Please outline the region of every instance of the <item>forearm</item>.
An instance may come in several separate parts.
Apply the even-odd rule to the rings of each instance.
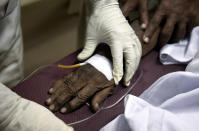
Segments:
[[[13,92],[8,88],[4,86],[4,85],[0,83],[0,130],[2,130],[8,125],[11,120],[11,119],[16,112],[17,107],[20,103],[20,99],[22,99],[17,94]]]

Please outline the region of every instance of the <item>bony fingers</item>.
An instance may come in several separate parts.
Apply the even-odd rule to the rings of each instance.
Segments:
[[[142,29],[146,29],[146,28],[148,24],[148,13],[147,4],[147,0],[138,1],[140,2],[139,12],[141,17],[141,23],[142,21],[141,27]]]
[[[55,105],[53,104],[49,106],[49,109],[52,111],[56,110],[55,109]]]
[[[144,35],[143,36],[143,40],[145,43],[149,43],[150,40],[153,34],[159,26],[163,18],[163,15],[160,9],[158,10],[157,10],[155,14],[151,20],[145,31]]]
[[[90,97],[91,97],[100,89],[95,88],[93,85],[89,84],[86,86],[77,93],[76,97],[75,97],[70,101],[66,103],[64,107],[60,110],[62,114],[63,113],[67,113],[72,111],[78,108],[82,105],[86,103]]]
[[[46,105],[50,105],[52,102],[52,100],[53,99],[49,98],[45,101]]]
[[[46,106],[47,105],[49,105],[53,104],[55,99],[56,99],[57,95],[55,94],[54,94],[49,98],[45,101]]]
[[[57,112],[60,108],[61,107],[56,104],[58,103],[53,103],[55,104],[51,104],[49,107],[49,109],[53,112]]]
[[[63,79],[60,79],[52,83],[52,87],[49,89],[48,93],[51,95],[61,86],[63,85]]]
[[[148,36],[144,35],[143,36],[143,40],[145,43],[149,43],[150,40]]]
[[[112,87],[108,87],[97,93],[96,94],[93,98],[91,102],[91,107],[94,112],[96,112],[100,109],[100,105],[104,102],[106,98],[114,92],[115,88],[114,86],[110,86]]]
[[[86,102],[85,100],[85,102],[80,100],[78,97],[76,97],[74,98],[63,106],[60,110],[61,113],[68,113],[73,111],[78,108]]]
[[[165,25],[164,26],[163,30],[161,31],[159,43],[161,46],[167,43],[170,39],[173,33],[176,23],[176,16],[170,16],[167,20]]]

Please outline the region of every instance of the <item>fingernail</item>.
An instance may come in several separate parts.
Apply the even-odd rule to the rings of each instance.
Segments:
[[[50,104],[52,100],[50,99],[52,98],[50,98],[45,101],[47,102],[45,103]]]
[[[99,109],[99,104],[97,102],[95,105],[96,110],[97,109]]]
[[[49,91],[49,93],[53,93],[54,89],[52,87]]]
[[[143,36],[143,38],[144,42],[148,43],[149,42],[149,38],[145,36]]]
[[[130,85],[130,81],[124,83],[126,84],[124,85],[129,86]]]
[[[55,105],[53,104],[54,105],[50,105],[49,109],[52,110],[56,109],[55,108]]]
[[[61,113],[66,113],[67,109],[67,107],[66,109],[65,107],[61,109]]]
[[[113,71],[114,81],[117,86],[122,78],[123,74],[114,73]]]
[[[146,28],[146,24],[144,22],[141,26],[142,29],[145,29]]]

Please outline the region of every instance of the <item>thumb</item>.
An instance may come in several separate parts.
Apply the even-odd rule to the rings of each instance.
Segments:
[[[87,40],[86,44],[85,45],[85,46],[81,52],[78,56],[78,58],[77,56],[78,60],[80,60],[81,61],[86,59],[90,57],[94,52],[97,46],[97,42],[93,40]]]

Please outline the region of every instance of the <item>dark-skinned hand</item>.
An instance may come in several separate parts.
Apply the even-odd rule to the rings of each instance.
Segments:
[[[149,42],[149,44],[145,44],[142,38],[142,37],[144,33],[144,31],[140,28],[139,24],[139,20],[135,20],[132,24],[131,22],[131,26],[134,30],[140,41],[142,45],[142,56],[143,56],[149,53],[157,44],[158,36],[159,36],[160,28],[157,28],[157,29],[153,35]]]
[[[147,27],[148,23],[148,12],[147,8],[148,0],[119,0],[120,6],[121,9],[124,15],[125,16],[127,17],[131,11],[133,11],[137,9],[138,9],[140,15],[141,27],[143,29],[145,29]]]
[[[100,107],[100,106],[107,97],[112,94],[115,88],[114,82],[113,80],[109,81],[104,75],[91,65],[89,64],[85,64],[87,65],[82,66],[70,73],[66,75],[62,78],[54,82],[51,89],[50,88],[49,93],[52,95],[46,100],[46,104],[49,105],[49,109],[54,112],[60,110],[62,114],[63,113],[67,113],[73,111],[78,108],[82,105],[88,102],[91,97],[91,107],[94,112],[98,111]]]
[[[161,25],[161,30],[159,36],[159,41],[158,43],[162,46],[166,43],[172,39],[173,41],[171,42],[175,42],[178,41],[191,31],[194,26],[199,25],[199,14],[198,16],[199,8],[199,0],[160,0],[160,3],[154,15],[146,29],[144,34],[143,39],[147,44],[158,27],[159,28]]]
[[[160,27],[157,27],[157,30],[156,28],[155,32],[148,43],[150,44],[144,44],[143,37],[144,32],[143,29],[145,29],[147,26],[149,18],[151,18],[154,13],[152,9],[152,11],[148,11],[147,7],[148,3],[148,0],[120,0],[120,7],[121,9],[123,14],[127,17],[129,14],[131,12],[137,9],[139,10],[140,18],[139,20],[134,20],[131,24],[131,26],[134,30],[140,41],[142,45],[142,56],[146,55],[149,52],[156,46],[159,35],[160,29]],[[141,26],[138,24],[142,23],[142,25]]]
[[[112,94],[116,88],[113,80],[109,81],[107,79],[105,76],[91,65],[87,64],[77,69],[70,73],[65,75],[63,78],[59,79],[53,83],[51,89],[50,87],[49,92],[51,96],[46,101],[46,103],[53,112],[60,111],[63,113],[65,113],[73,111],[86,103],[91,99],[91,109],[95,112],[99,110],[100,106],[108,96]],[[143,56],[153,49],[153,48],[156,44],[159,32],[159,28],[153,36],[151,40],[149,45],[143,44],[142,38],[143,32],[139,25],[139,20],[135,20],[131,25],[134,30],[141,41],[143,50],[143,52],[142,56]],[[110,58],[110,54],[106,54],[103,52],[108,52],[107,46],[105,50],[106,51],[101,51],[105,48],[102,45],[99,49],[98,53],[102,55],[108,56],[109,60]]]

